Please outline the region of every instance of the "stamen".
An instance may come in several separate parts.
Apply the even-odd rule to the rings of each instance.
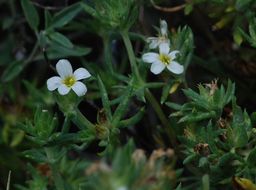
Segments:
[[[64,85],[65,84],[68,88],[69,87],[73,86],[76,81],[77,80],[73,77],[75,76],[69,76],[67,77],[62,81]]]
[[[160,54],[159,58],[161,62],[165,64],[166,65],[167,65],[171,62],[171,58],[167,55],[163,54]]]

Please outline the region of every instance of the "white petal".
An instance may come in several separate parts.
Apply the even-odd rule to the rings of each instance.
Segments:
[[[177,50],[173,50],[175,51],[171,51],[169,54],[169,56],[170,56],[172,60],[176,58],[176,54],[181,53]]]
[[[164,70],[165,66],[163,63],[159,62],[156,62],[152,64],[150,69],[152,73],[156,74],[155,75],[160,73]]]
[[[86,91],[87,93],[87,89],[86,86],[81,82],[78,81],[71,87],[78,96],[82,96],[85,95]]]
[[[159,46],[159,53],[162,54],[169,54],[170,49],[169,44],[165,43],[161,43]]]
[[[61,84],[58,88],[58,92],[62,95],[64,95],[68,94],[71,88],[67,87],[65,84]]]
[[[76,79],[77,80],[86,79],[84,78],[88,78],[92,75],[84,68],[80,68],[76,70],[75,69],[74,75]]]
[[[160,20],[160,28],[161,34],[162,36],[166,36],[167,34],[168,26],[166,21],[164,20]]]
[[[47,81],[47,87],[49,91],[52,91],[56,89],[61,85],[61,80],[63,79],[59,78],[61,77],[56,76],[49,78]]]
[[[152,63],[158,60],[159,55],[157,53],[149,52],[151,53],[147,53],[143,54],[142,59],[143,61],[148,63]]]
[[[62,77],[60,78],[65,78],[67,76],[71,76],[73,74],[73,70],[71,65],[69,61],[65,59],[62,59],[58,61],[56,65],[57,73]]]
[[[164,39],[160,39],[158,43],[158,44],[160,48],[160,45],[165,43],[167,45],[164,45],[170,47],[170,40],[163,38]]]
[[[158,38],[154,37],[148,37],[150,38],[146,38],[148,39],[146,40],[148,44],[149,42],[149,47],[150,49],[154,49],[157,48],[158,44]]]
[[[174,61],[172,61],[167,67],[168,70],[176,74],[180,74],[183,73],[184,69],[184,67],[178,63]]]

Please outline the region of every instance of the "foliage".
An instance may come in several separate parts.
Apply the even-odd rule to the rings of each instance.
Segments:
[[[0,189],[39,190],[98,190],[102,189],[111,190],[187,190],[232,189],[255,190],[256,178],[256,146],[255,77],[256,18],[255,14],[256,4],[254,0],[191,0],[186,2],[161,0],[84,0],[64,1],[0,0],[2,33],[0,61],[0,176]],[[64,68],[54,67],[58,61],[67,62],[71,62]],[[60,77],[56,77],[56,71]]]

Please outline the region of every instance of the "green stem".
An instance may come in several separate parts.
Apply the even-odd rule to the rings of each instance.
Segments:
[[[47,154],[48,162],[49,162],[52,174],[54,181],[53,179],[56,189],[59,190],[65,190],[65,188],[63,180],[58,170],[56,163],[54,163],[54,157],[52,148],[45,148],[46,156]]]
[[[28,58],[26,59],[24,63],[24,67],[28,65],[33,59],[34,58],[39,46],[39,42],[37,41],[34,47],[33,48],[33,49],[30,54]]]
[[[185,70],[187,70],[187,68],[191,61],[193,54],[193,50],[192,50],[187,57],[185,61],[184,67],[185,65]],[[183,79],[183,84],[186,89],[188,89],[188,84],[186,78],[185,72],[183,72],[182,81]]]
[[[150,103],[155,111],[162,124],[167,132],[173,146],[175,146],[175,134],[173,129],[172,129],[170,124],[168,120],[162,110],[161,107],[154,96],[153,95],[147,88],[145,94],[147,99]],[[125,44],[126,50],[127,50],[129,59],[131,66],[132,71],[135,75],[139,82],[143,83],[141,78],[136,64],[136,60],[132,45],[127,31],[122,31],[121,34]]]
[[[66,116],[64,121],[62,129],[62,133],[68,133],[70,126],[70,116]]]
[[[172,129],[169,121],[166,117],[161,107],[156,99],[151,92],[147,89],[145,91],[146,98],[150,103],[155,111],[159,119],[166,131],[170,140],[172,145],[175,146],[176,142],[175,137],[175,133],[173,129]]]
[[[94,126],[81,112],[77,109],[76,108],[76,113],[74,117],[73,116],[71,120],[81,129],[94,128]]]
[[[134,73],[137,78],[137,80],[138,78],[140,82],[141,80],[140,75],[136,64],[136,60],[132,45],[132,43],[131,42],[127,31],[122,31],[121,34],[127,51],[129,60],[130,61],[132,73]]]
[[[103,36],[104,51],[104,55],[105,61],[111,73],[113,73],[113,67],[111,55],[110,42],[110,38],[107,34],[106,36]]]

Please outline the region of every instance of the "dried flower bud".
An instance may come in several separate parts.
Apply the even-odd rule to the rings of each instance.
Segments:
[[[90,175],[97,172],[101,171],[102,172],[110,172],[111,170],[111,169],[108,165],[103,162],[95,162],[97,163],[93,163],[90,167],[86,169],[85,173],[86,175]]]
[[[208,156],[210,154],[209,145],[210,144],[204,143],[199,143],[194,147],[194,151],[199,154],[204,156]]]
[[[144,150],[140,149],[136,149],[133,153],[132,155],[132,159],[136,162],[134,163],[139,163],[141,161],[146,159],[145,153]]]

